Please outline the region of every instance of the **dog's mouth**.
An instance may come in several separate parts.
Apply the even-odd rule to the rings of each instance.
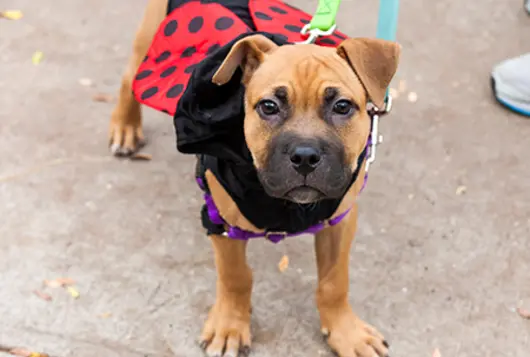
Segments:
[[[315,188],[308,186],[304,186],[297,187],[292,189],[286,193],[285,198],[296,203],[301,204],[308,204],[313,203],[322,199],[325,195],[319,190]]]

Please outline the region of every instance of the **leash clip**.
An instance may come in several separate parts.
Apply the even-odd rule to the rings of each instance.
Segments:
[[[309,34],[309,36],[306,40],[299,42],[296,43],[299,44],[313,44],[319,37],[324,36],[329,36],[333,34],[336,29],[336,24],[333,25],[329,30],[325,31],[322,30],[318,28],[311,29],[311,24],[306,24],[302,29],[300,33],[304,36]]]
[[[369,110],[369,114],[372,120],[371,127],[371,131],[370,136],[368,140],[369,154],[368,158],[366,162],[366,166],[365,171],[368,172],[371,165],[375,162],[376,156],[376,152],[377,146],[383,142],[383,136],[379,134],[379,121],[380,117],[386,115],[391,111],[392,107],[392,98],[390,93],[385,100],[385,104],[382,110],[374,106]]]

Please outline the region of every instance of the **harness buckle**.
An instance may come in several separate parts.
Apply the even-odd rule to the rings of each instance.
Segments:
[[[267,233],[266,231],[265,238],[269,241],[275,243],[277,243],[285,239],[288,235],[288,233],[286,232],[282,232],[268,231]]]
[[[311,29],[311,24],[306,24],[302,29],[300,33],[303,35],[308,35],[309,33],[309,37],[305,40],[300,42],[297,42],[297,44],[313,44],[319,38],[317,37],[325,36],[329,36],[333,34],[336,29],[336,24],[333,25],[329,30],[325,31],[322,30],[318,28]]]
[[[387,114],[391,111],[392,107],[392,95],[388,94],[383,109],[380,109],[375,106],[368,111],[372,119],[371,131],[370,136],[368,140],[369,152],[368,158],[366,162],[366,166],[365,171],[368,172],[371,165],[375,162],[376,156],[376,149],[379,144],[383,143],[383,136],[379,134],[379,118]]]

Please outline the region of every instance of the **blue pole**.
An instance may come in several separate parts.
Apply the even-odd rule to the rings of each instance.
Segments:
[[[399,5],[399,0],[380,0],[379,11],[378,23],[377,28],[377,38],[391,41],[395,41],[396,37],[398,21]]]
[[[398,23],[399,5],[399,0],[380,0],[378,20],[376,37],[380,39],[392,41],[396,40],[397,27]],[[388,99],[389,91],[387,88],[386,95]]]

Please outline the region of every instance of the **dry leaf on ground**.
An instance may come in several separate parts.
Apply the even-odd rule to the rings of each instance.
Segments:
[[[284,272],[288,269],[289,263],[289,259],[287,255],[284,255],[281,259],[279,263],[278,262],[278,267],[279,271],[283,273]]]
[[[97,102],[101,102],[110,103],[114,101],[114,97],[112,95],[103,93],[99,93],[97,94],[96,94],[92,97],[93,101]]]
[[[74,299],[78,299],[80,297],[80,293],[73,287],[71,286],[67,286],[66,288],[67,290],[71,295]]]
[[[523,318],[526,319],[530,319],[530,311],[524,309],[520,307],[515,311]]]
[[[76,284],[75,283],[75,280],[74,280],[70,278],[60,278],[55,280],[63,286],[67,286]]]
[[[50,288],[58,288],[63,286],[56,280],[44,280],[44,285]]]
[[[33,352],[30,351],[26,349],[20,348],[14,348],[9,351],[9,353],[15,356],[26,357],[30,357]]]
[[[44,280],[44,284],[48,287],[52,288],[56,288],[68,286],[76,284],[74,283],[76,282],[72,279],[68,278],[58,278],[60,279],[48,280]]]
[[[22,18],[23,16],[23,15],[22,11],[18,10],[8,10],[4,11],[1,11],[0,14],[0,18],[3,18],[11,20],[18,20]]]
[[[40,353],[27,350],[28,349],[20,348],[16,348],[9,350],[9,352],[12,355],[20,357],[50,357],[46,354]]]
[[[436,348],[433,353],[432,357],[441,357],[441,353],[439,349],[437,348]]]
[[[36,290],[35,289],[34,294],[43,300],[48,301],[52,301],[52,297],[50,295],[38,290]]]
[[[44,55],[43,52],[39,51],[37,51],[33,54],[32,59],[32,63],[35,65],[39,65],[42,60]]]
[[[467,191],[467,187],[463,185],[459,186],[458,186],[456,190],[456,195],[462,195],[466,193]]]
[[[131,160],[138,161],[148,161],[152,160],[152,155],[145,153],[136,153],[130,157]]]

